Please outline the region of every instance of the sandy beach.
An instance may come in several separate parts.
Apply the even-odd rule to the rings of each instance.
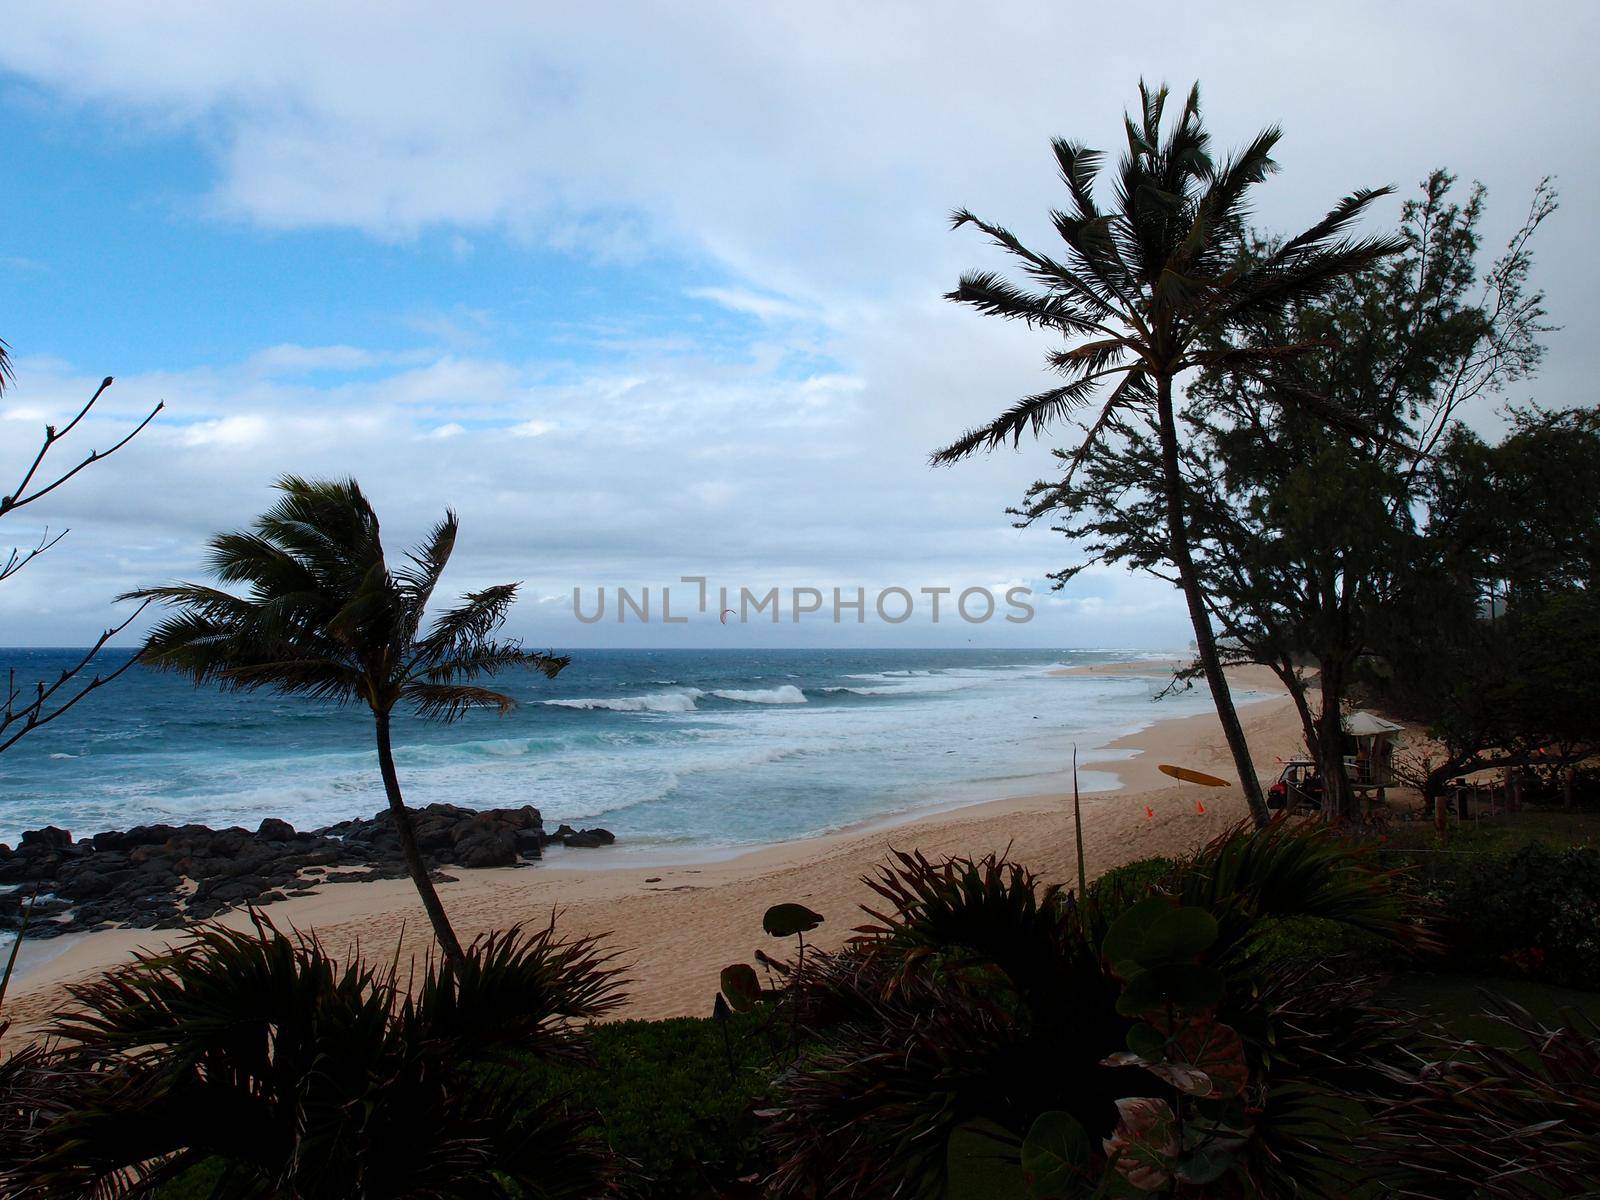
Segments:
[[[721,967],[773,945],[761,932],[761,914],[774,902],[801,901],[827,918],[814,940],[824,947],[838,946],[859,921],[858,905],[872,897],[860,879],[892,849],[917,849],[932,857],[1003,852],[1048,878],[1067,881],[1075,872],[1071,827],[1071,762],[1064,756],[1060,781],[1049,789],[751,851],[715,862],[640,865],[571,853],[528,867],[458,872],[438,889],[462,939],[519,922],[544,923],[556,908],[560,928],[574,934],[604,933],[627,967],[629,1001],[619,1017],[653,1018],[709,1014]],[[1087,863],[1091,877],[1132,859],[1188,850],[1246,815],[1238,788],[1214,789],[1174,783],[1156,769],[1166,761],[1232,778],[1232,765],[1213,714],[1157,721],[1079,762],[1117,775],[1119,787],[1082,797]],[[261,909],[280,926],[313,930],[329,948],[391,955],[398,939],[404,955],[426,955],[431,942],[420,904],[408,880],[338,884]],[[160,948],[182,932],[116,929],[27,944],[5,1010],[21,1032],[38,1028],[66,999],[65,986],[123,962],[138,948]],[[1274,759],[1301,750],[1300,728],[1291,703],[1269,671],[1238,671],[1238,681],[1262,697],[1240,705],[1241,718],[1265,783],[1275,772]],[[1112,672],[1162,677],[1169,669],[1155,662],[1065,669],[1059,675]],[[230,925],[246,925],[247,913],[238,909],[223,918]],[[1062,703],[1071,703],[1071,684],[1063,679]]]

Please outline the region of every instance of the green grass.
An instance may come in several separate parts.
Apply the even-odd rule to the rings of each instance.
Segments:
[[[566,1095],[574,1105],[592,1109],[600,1115],[600,1131],[616,1153],[628,1162],[644,1193],[654,1197],[695,1197],[719,1194],[724,1185],[764,1167],[758,1144],[759,1120],[754,1113],[768,1093],[775,1049],[782,1044],[784,1032],[764,1033],[767,1013],[733,1015],[727,1026],[734,1059],[731,1073],[722,1029],[715,1020],[699,1018],[621,1022],[595,1027],[591,1043],[598,1069],[558,1068],[532,1062],[525,1073],[550,1093]]]
[[[1532,981],[1478,975],[1413,972],[1397,975],[1379,998],[1380,1002],[1435,1022],[1456,1036],[1504,1046],[1515,1044],[1515,1037],[1508,1038],[1506,1028],[1486,1013],[1493,995],[1515,1002],[1544,1024],[1559,1023],[1563,1010],[1576,1010],[1600,1022],[1600,993],[1555,986]]]
[[[1453,853],[1492,853],[1513,851],[1535,842],[1560,847],[1583,846],[1600,847],[1600,812],[1593,811],[1525,808],[1521,810],[1459,822],[1452,816],[1442,839],[1428,820],[1389,825],[1386,844],[1380,848],[1380,854],[1398,851],[1441,851]]]

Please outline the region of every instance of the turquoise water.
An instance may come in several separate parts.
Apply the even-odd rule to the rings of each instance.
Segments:
[[[1207,706],[1203,690],[1152,703],[1159,678],[1051,676],[1058,666],[1152,657],[1116,651],[717,651],[575,651],[573,665],[555,681],[525,674],[500,681],[521,703],[511,715],[474,714],[449,727],[397,720],[397,763],[409,803],[444,801],[472,807],[536,804],[549,823],[600,824],[618,833],[622,851],[696,846],[706,849],[770,843],[916,810],[1030,791],[1061,783],[1074,742],[1084,751],[1162,717],[1186,715]],[[20,830],[54,822],[79,835],[155,821],[250,825],[270,814],[309,829],[383,806],[367,714],[269,694],[229,695],[137,668],[0,757],[0,840],[13,841]],[[0,649],[0,669],[15,669],[19,681],[49,677],[71,658],[69,651]],[[1104,771],[1084,773],[1085,789],[1112,785]]]

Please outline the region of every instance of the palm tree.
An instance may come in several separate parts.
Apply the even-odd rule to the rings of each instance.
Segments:
[[[1028,397],[931,456],[944,465],[1034,434],[1094,403],[1092,419],[1074,421],[1084,436],[1066,458],[1067,478],[1030,511],[1039,516],[1071,481],[1073,472],[1128,420],[1153,424],[1161,447],[1161,478],[1150,482],[1164,497],[1167,550],[1185,594],[1200,660],[1252,814],[1263,825],[1269,816],[1220,662],[1188,535],[1173,396],[1174,378],[1193,368],[1215,368],[1253,376],[1280,359],[1314,350],[1315,343],[1280,345],[1261,338],[1246,342],[1237,335],[1260,331],[1286,308],[1320,295],[1350,274],[1404,247],[1397,237],[1346,239],[1343,232],[1388,188],[1356,191],[1304,233],[1254,253],[1247,225],[1249,193],[1277,167],[1270,155],[1281,134],[1271,126],[1220,165],[1212,159],[1196,86],[1163,141],[1161,126],[1168,89],[1150,90],[1140,81],[1141,113],[1125,118],[1128,148],[1116,168],[1114,207],[1102,212],[1092,192],[1103,154],[1058,138],[1052,145],[1072,210],[1050,214],[1067,250],[1064,262],[1029,249],[1007,230],[959,209],[953,227],[972,224],[1019,261],[1032,290],[990,272],[968,272],[946,299],[1082,341],[1048,354],[1048,362],[1067,382]],[[1343,418],[1314,394],[1292,400],[1331,422]]]
[[[600,1117],[538,1085],[529,1063],[592,1065],[587,1029],[624,1001],[614,956],[593,937],[568,939],[549,926],[491,933],[471,943],[458,965],[429,958],[420,968],[332,956],[314,937],[286,934],[258,916],[254,931],[201,926],[180,943],[72,989],[74,1002],[48,1031],[54,1039],[22,1065],[21,1091],[0,1094],[0,1146],[16,1151],[0,1161],[0,1195],[141,1196],[170,1192],[229,1200],[270,1196],[287,1200],[412,1197],[571,1200],[612,1195],[618,1163],[595,1133]]]
[[[377,517],[355,480],[324,481],[285,476],[276,485],[283,497],[245,532],[220,535],[211,541],[211,569],[222,583],[248,585],[243,597],[215,587],[185,583],[131,592],[131,598],[153,599],[178,610],[153,628],[139,656],[148,665],[234,690],[270,689],[342,704],[365,703],[374,717],[380,773],[406,861],[442,951],[451,962],[460,962],[462,950],[430,879],[399,786],[391,745],[391,716],[404,703],[424,718],[450,722],[474,708],[496,708],[502,715],[515,706],[512,697],[473,682],[511,667],[530,667],[554,678],[570,659],[524,650],[518,641],[496,639],[518,587],[508,583],[467,594],[460,605],[440,613],[422,634],[425,611],[453,550],[459,523],[449,510],[402,568],[386,564]]]

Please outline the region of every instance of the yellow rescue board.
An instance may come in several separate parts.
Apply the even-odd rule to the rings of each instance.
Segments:
[[[1173,778],[1183,781],[1211,787],[1225,787],[1230,786],[1229,781],[1218,777],[1183,767],[1167,764],[1158,764],[1158,769],[1163,773]]]

